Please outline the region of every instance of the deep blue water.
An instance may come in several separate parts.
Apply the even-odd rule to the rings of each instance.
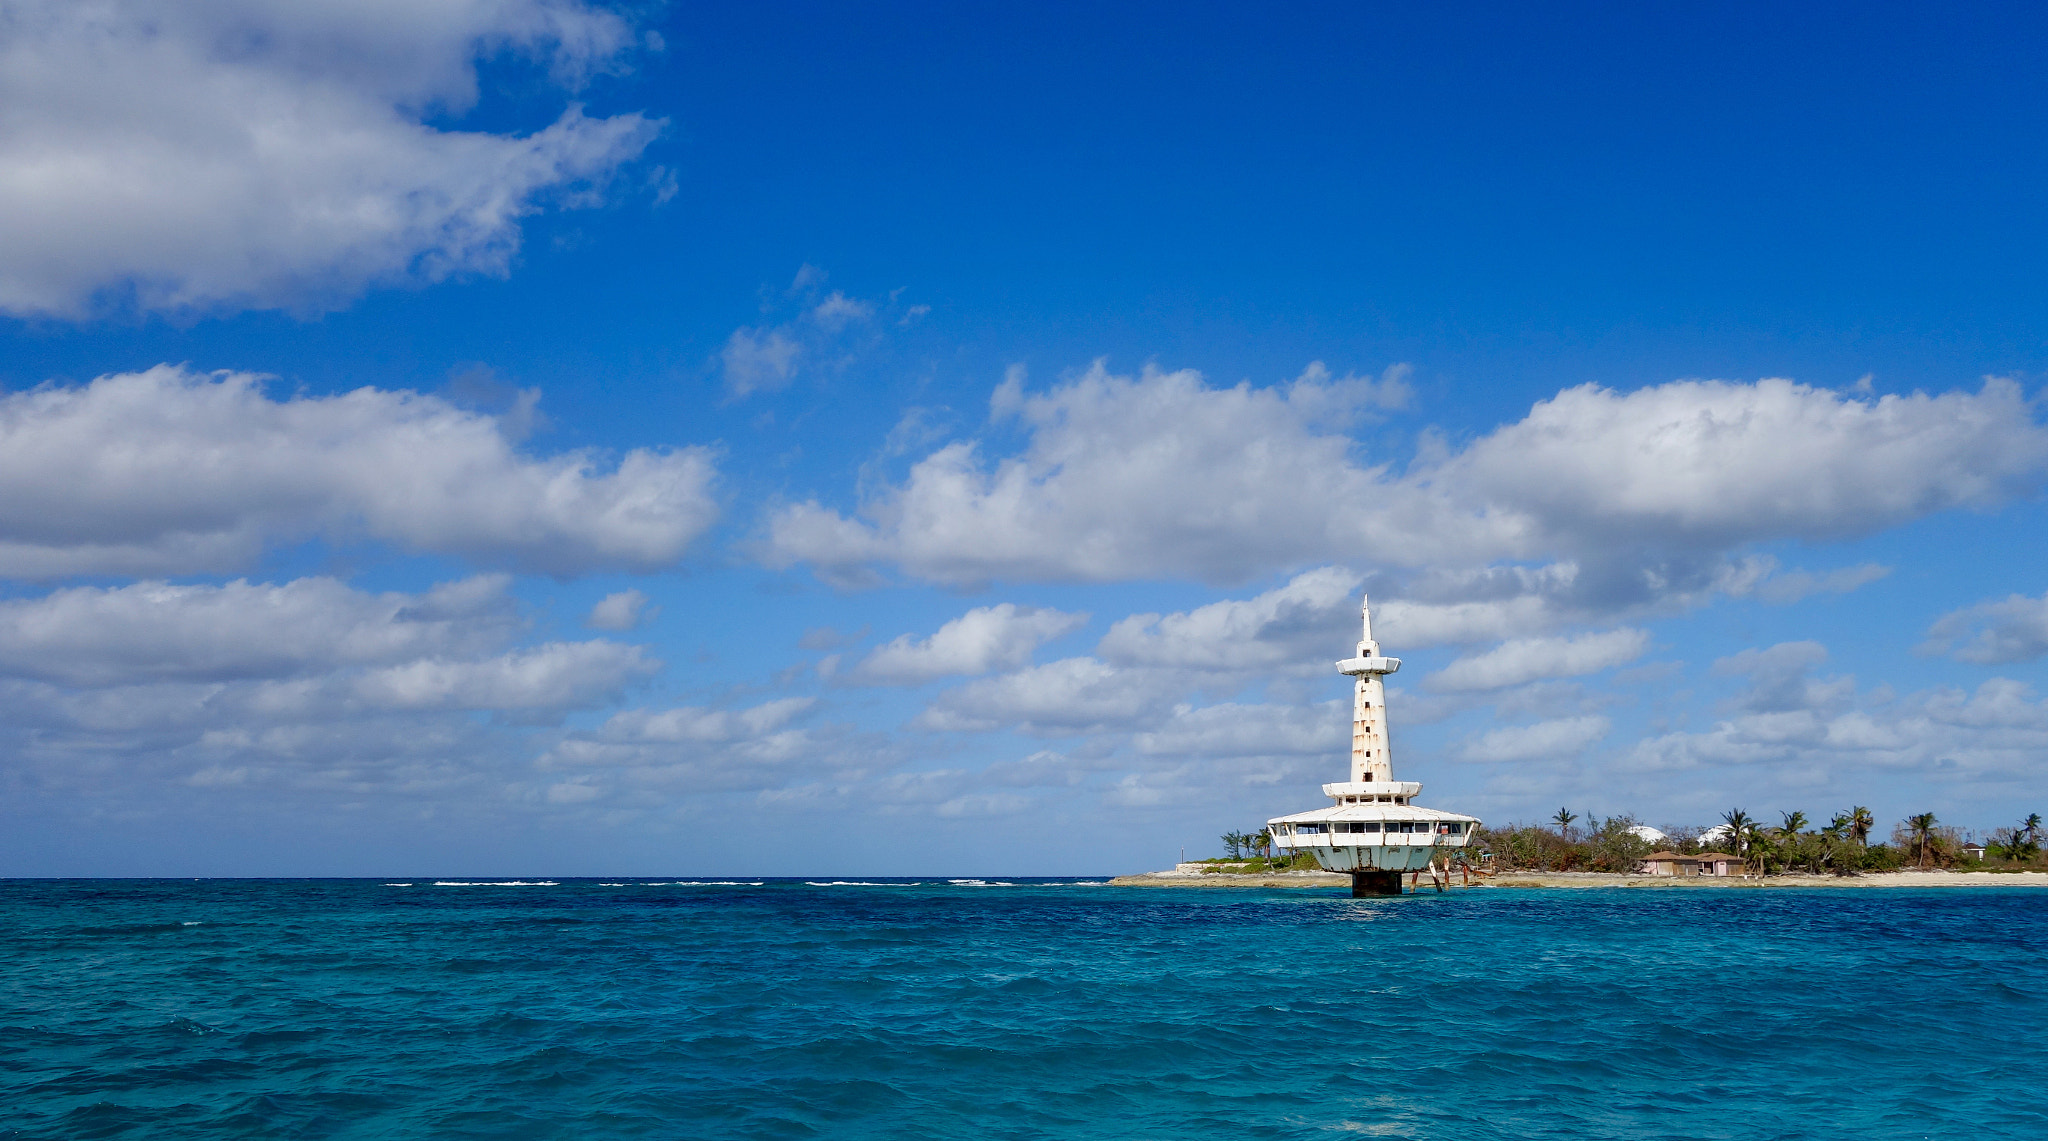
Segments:
[[[2048,892],[2005,890],[1492,890],[1356,902],[1336,892],[1127,889],[1080,885],[704,886],[566,882],[553,886],[392,886],[364,881],[17,881],[0,883],[0,1138],[1267,1138],[1271,1137],[1566,1138],[2048,1137]]]

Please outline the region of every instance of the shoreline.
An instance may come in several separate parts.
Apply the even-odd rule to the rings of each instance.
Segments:
[[[2048,872],[1985,872],[1903,871],[1874,873],[1848,877],[1803,875],[1786,875],[1763,878],[1654,876],[1588,872],[1527,872],[1505,873],[1472,882],[1471,888],[1579,889],[1594,888],[1633,888],[1679,890],[1711,890],[1821,888],[1885,889],[1892,888],[2032,887],[2048,889]],[[1295,888],[1350,887],[1350,876],[1340,873],[1299,871],[1256,874],[1210,874],[1163,871],[1111,877],[1111,886],[1170,888]],[[1431,891],[1426,876],[1411,892]],[[1453,878],[1450,890],[1466,890]]]

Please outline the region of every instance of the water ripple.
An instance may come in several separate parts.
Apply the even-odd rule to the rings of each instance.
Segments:
[[[382,882],[0,882],[0,1138],[605,1138],[1100,1138],[1104,1137],[1725,1138],[2048,1136],[2047,1051],[2037,1031],[2048,1009],[2048,892],[1990,891],[1478,892],[1356,902],[1333,892],[1127,890],[1085,881],[470,881],[477,890],[396,891]]]

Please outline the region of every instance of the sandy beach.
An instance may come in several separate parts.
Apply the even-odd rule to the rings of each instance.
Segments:
[[[2001,873],[1987,872],[1904,871],[1847,877],[1800,875],[1783,875],[1759,879],[1630,875],[1584,872],[1508,873],[1471,881],[1471,888],[1628,888],[1702,890],[1813,888],[2048,887],[2048,872]],[[1292,888],[1349,887],[1349,875],[1320,872],[1281,872],[1253,875],[1192,873],[1163,871],[1114,877],[1110,882],[1115,886],[1207,888]],[[1414,890],[1430,890],[1426,874]],[[1453,876],[1452,888],[1463,887]]]

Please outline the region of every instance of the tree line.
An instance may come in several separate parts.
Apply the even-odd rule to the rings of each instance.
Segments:
[[[1960,829],[1942,825],[1933,812],[1908,816],[1893,828],[1889,842],[1870,842],[1877,820],[1866,806],[1854,806],[1816,827],[1802,811],[1784,812],[1776,825],[1767,824],[1736,808],[1724,813],[1719,825],[1709,828],[1674,828],[1655,844],[1636,833],[1642,822],[1634,816],[1590,817],[1576,830],[1579,815],[1563,808],[1543,825],[1515,825],[1478,831],[1475,842],[1496,870],[1636,872],[1653,850],[1668,850],[1687,856],[1718,850],[1742,860],[1746,874],[1767,876],[1792,872],[1845,875],[1906,869],[1952,868],[1966,864],[2016,870],[2042,867],[2042,817],[2037,813],[1994,833],[1981,862],[1970,859]]]

